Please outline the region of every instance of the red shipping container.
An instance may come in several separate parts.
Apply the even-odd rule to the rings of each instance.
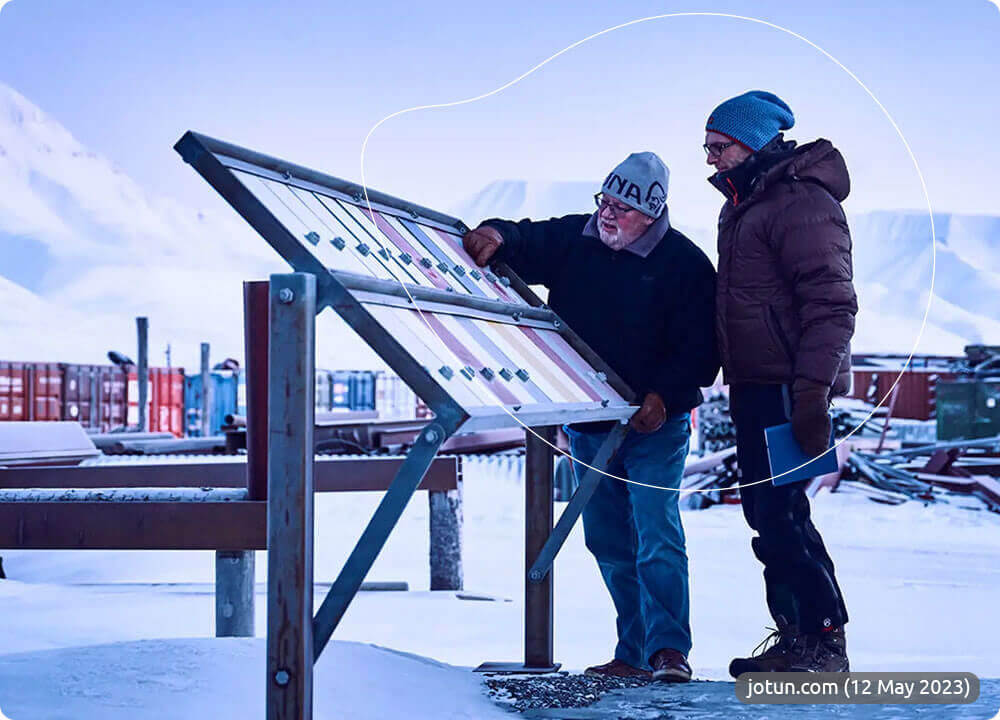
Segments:
[[[0,421],[10,421],[11,400],[10,396],[11,376],[10,370],[7,363],[0,363]]]
[[[106,432],[123,427],[126,420],[127,408],[126,399],[127,379],[124,373],[116,367],[108,366],[98,366],[98,372],[100,377],[99,388],[99,397],[97,401],[97,414],[102,432]]]
[[[57,363],[29,363],[33,379],[32,393],[34,398],[62,398],[62,371]]]
[[[899,378],[901,363],[899,368],[888,367],[876,369],[854,370],[853,375],[854,385],[851,397],[874,403],[882,402],[883,407],[888,408],[891,400],[890,395],[894,383],[899,379],[896,403],[893,411],[893,417],[921,420],[933,419],[936,415],[936,386],[938,382],[955,379],[955,374],[940,371],[934,368],[914,368],[909,370]]]
[[[183,428],[181,421],[183,416],[184,386],[184,377],[183,370],[178,368],[149,368],[147,417],[148,429],[155,432],[169,432],[179,437],[183,437]],[[129,423],[133,425],[138,424],[138,374],[132,371],[128,379],[128,413]]]
[[[34,410],[32,420],[37,421],[56,421],[61,419],[61,410],[59,398],[49,397],[36,397],[34,401]]]
[[[62,380],[62,419],[79,422],[84,428],[99,428],[99,418],[91,413],[92,400],[100,394],[99,381],[99,370],[97,366],[73,364],[61,364]]]
[[[9,395],[10,403],[9,420],[14,421],[22,421],[29,420],[29,409],[27,394],[29,387],[28,377],[30,372],[24,363],[8,363],[7,367],[10,380],[10,390]]]

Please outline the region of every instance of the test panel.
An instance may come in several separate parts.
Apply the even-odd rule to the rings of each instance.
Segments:
[[[318,307],[332,306],[436,412],[435,404],[450,403],[467,417],[463,431],[523,423],[529,426],[628,418],[634,411],[632,391],[503,264],[480,269],[463,249],[461,239],[466,228],[460,220],[362,187],[318,172],[189,131],[174,147],[297,271],[317,274]]]

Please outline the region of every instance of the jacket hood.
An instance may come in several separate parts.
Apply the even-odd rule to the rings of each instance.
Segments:
[[[797,147],[794,141],[784,141],[780,134],[769,145],[752,155],[742,164],[728,171],[717,173],[709,178],[709,182],[723,193],[731,202],[733,206],[743,204],[772,184],[785,179],[810,181],[821,185],[839,202],[843,202],[850,192],[850,179],[843,156],[828,140],[822,139]]]
[[[778,165],[769,172],[769,180],[781,177],[812,181],[822,185],[838,202],[843,202],[850,193],[850,178],[843,156],[828,140],[819,139],[813,142],[798,147],[789,160]]]

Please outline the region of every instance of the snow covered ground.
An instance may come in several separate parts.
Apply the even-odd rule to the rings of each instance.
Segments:
[[[0,707],[9,718],[183,718],[259,716],[263,705],[263,642],[266,600],[260,584],[257,599],[257,639],[214,640],[214,555],[209,552],[66,552],[2,552],[9,580],[0,583]],[[470,459],[465,464],[465,584],[471,599],[428,591],[427,497],[415,497],[368,579],[406,580],[412,592],[361,593],[316,668],[315,717],[496,717],[500,714],[481,692],[480,679],[466,669],[485,660],[518,660],[521,656],[523,501],[518,458]],[[835,560],[851,614],[848,645],[854,670],[970,671],[987,678],[1000,678],[1000,625],[994,621],[1000,604],[1000,516],[949,506],[881,506],[857,495],[838,493],[815,498],[814,515]],[[694,648],[690,658],[698,679],[725,679],[729,658],[752,650],[770,623],[764,607],[759,567],[749,550],[749,532],[736,505],[684,513],[690,559]],[[577,527],[555,567],[555,658],[571,671],[610,658],[614,642],[613,608]],[[378,500],[375,494],[317,496],[316,527],[316,582],[331,581]],[[257,553],[258,582],[266,580],[266,556]],[[995,707],[962,717],[992,717]],[[743,717],[765,717],[756,709]],[[589,717],[584,713],[552,717]]]

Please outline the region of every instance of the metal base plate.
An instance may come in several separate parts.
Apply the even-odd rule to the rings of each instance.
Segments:
[[[479,673],[531,674],[544,674],[557,672],[561,666],[559,662],[548,666],[527,666],[523,663],[511,662],[484,662],[473,671]]]

